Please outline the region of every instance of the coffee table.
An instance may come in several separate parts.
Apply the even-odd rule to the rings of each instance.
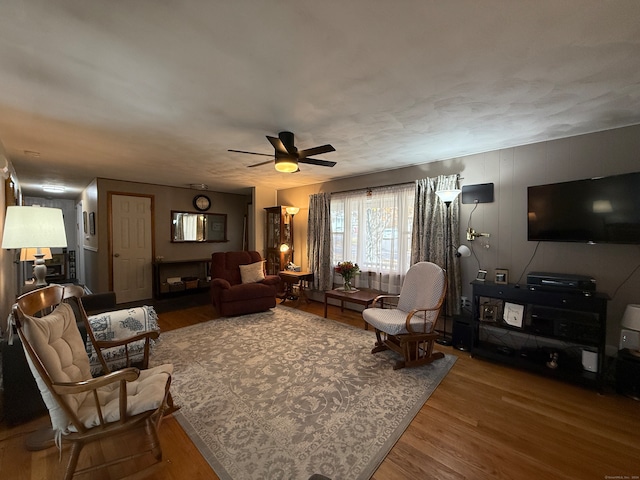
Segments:
[[[324,318],[327,318],[327,308],[328,304],[327,302],[329,298],[340,300],[341,312],[344,312],[344,303],[349,302],[365,306],[365,308],[372,304],[375,298],[379,295],[383,294],[383,292],[369,289],[359,289],[356,291],[346,292],[342,290],[335,289],[324,292]],[[365,329],[368,329],[368,325],[365,321]]]

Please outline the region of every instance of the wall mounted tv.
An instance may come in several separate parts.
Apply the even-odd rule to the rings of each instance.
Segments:
[[[627,244],[640,244],[640,172],[528,187],[528,240],[534,241],[604,243]]]

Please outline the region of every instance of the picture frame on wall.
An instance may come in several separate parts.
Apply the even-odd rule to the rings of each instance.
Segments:
[[[83,211],[83,230],[84,234],[87,234],[88,232],[88,215],[87,211]]]
[[[89,230],[91,235],[95,235],[95,212],[91,212],[90,214],[89,212]]]
[[[495,271],[495,283],[498,284],[504,284],[504,285],[508,284],[508,277],[509,273],[507,269],[497,268]]]

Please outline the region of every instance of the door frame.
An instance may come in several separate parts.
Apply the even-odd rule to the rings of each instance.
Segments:
[[[109,290],[113,292],[114,286],[113,263],[113,222],[112,199],[113,195],[135,197],[145,197],[150,199],[151,233],[151,257],[152,265],[155,258],[155,195],[149,194],[113,191],[108,191],[107,196],[108,235],[108,266]],[[154,290],[153,281],[153,275],[150,276],[152,295]]]
[[[85,260],[84,256],[85,246],[85,237],[89,234],[84,232],[84,222],[83,207],[84,203],[82,199],[75,203],[76,211],[76,241],[77,245],[76,260],[76,278],[81,285],[85,285]]]

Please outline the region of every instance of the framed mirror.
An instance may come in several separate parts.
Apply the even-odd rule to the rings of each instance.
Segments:
[[[175,243],[194,242],[227,242],[227,215],[214,213],[194,212],[171,211],[171,242]]]

